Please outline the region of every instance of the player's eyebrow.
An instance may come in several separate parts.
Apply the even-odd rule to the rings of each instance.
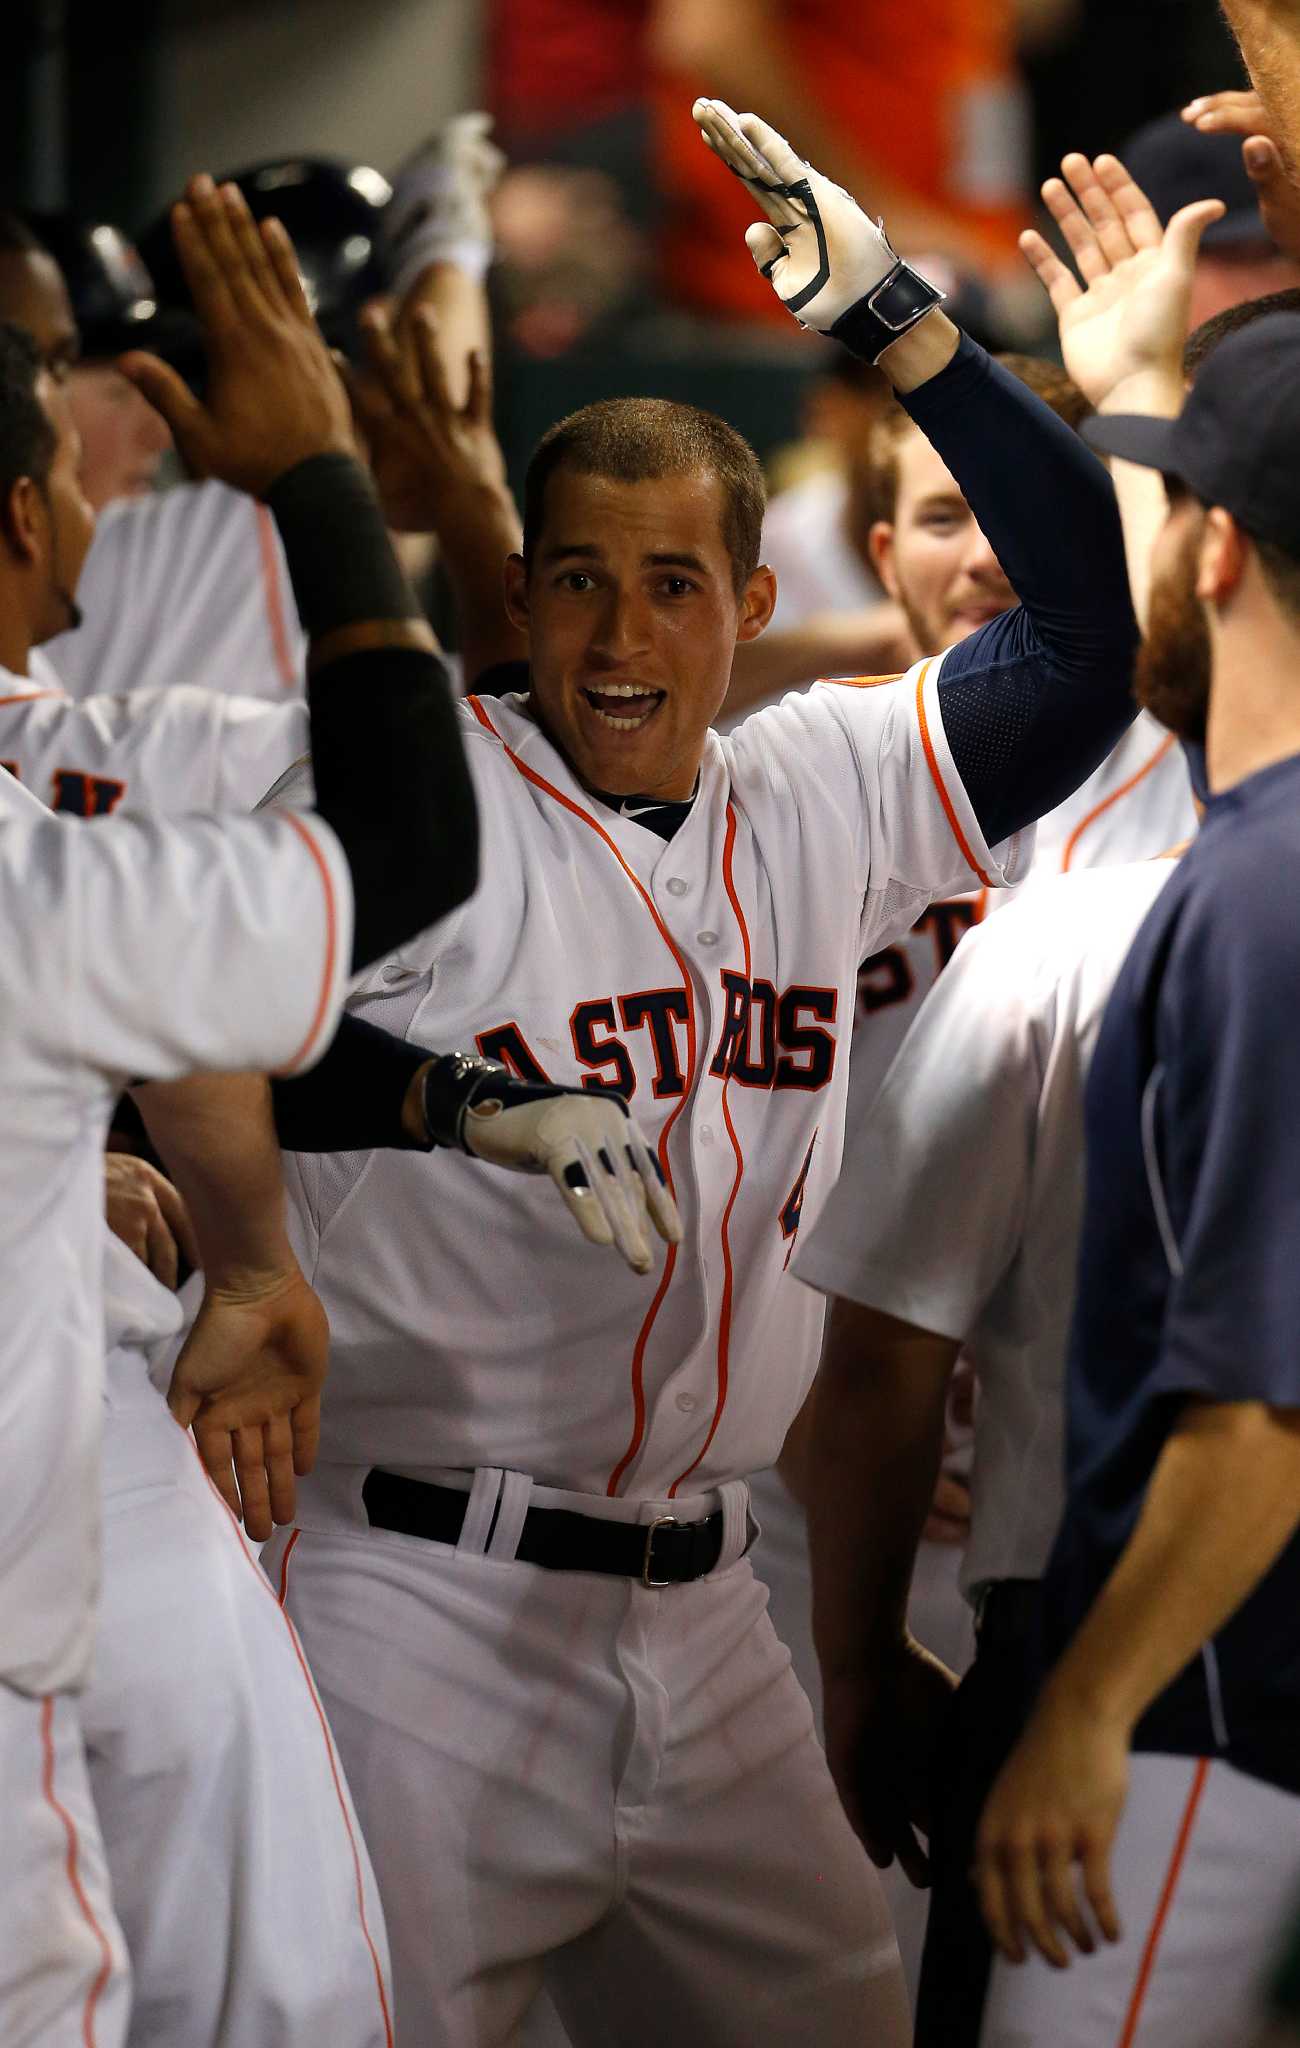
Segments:
[[[605,560],[605,551],[596,543],[568,543],[556,542],[543,547],[540,558],[545,563],[553,563],[563,559],[593,561],[597,562]],[[652,551],[642,557],[642,566],[683,568],[705,576],[709,573],[707,564],[695,554],[685,550]]]
[[[698,556],[686,551],[666,551],[664,552],[653,552],[642,558],[646,566],[687,568],[701,574],[708,574],[708,567]]]

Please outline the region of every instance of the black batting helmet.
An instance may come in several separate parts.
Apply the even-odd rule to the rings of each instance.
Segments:
[[[137,249],[116,225],[59,212],[28,212],[24,217],[28,228],[61,268],[80,335],[82,356],[89,360],[110,358],[136,347],[174,357],[192,346],[196,332],[192,318],[161,310],[154,282]]]
[[[329,343],[351,353],[357,342],[356,316],[363,303],[386,287],[378,256],[379,223],[392,189],[377,170],[328,159],[303,157],[274,160],[222,175],[216,182],[238,184],[255,218],[278,217],[294,244],[309,302]],[[169,222],[165,216],[142,236],[141,245],[164,304],[187,306],[190,298],[172,244]]]

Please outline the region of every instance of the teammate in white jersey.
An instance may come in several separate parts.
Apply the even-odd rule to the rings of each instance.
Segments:
[[[178,408],[188,439],[247,486],[274,492],[322,667],[312,706],[314,745],[336,824],[280,817],[161,826],[122,815],[90,829],[50,816],[7,775],[0,850],[11,929],[5,955],[2,1172],[12,1224],[3,1245],[6,1320],[0,1373],[8,1412],[0,1582],[6,1619],[1,1693],[5,1784],[43,1786],[5,1832],[3,2032],[48,2043],[122,2039],[126,1981],[119,1946],[103,1905],[95,1831],[76,1779],[76,1717],[66,1698],[85,1679],[97,1562],[99,1376],[103,1341],[100,1159],[107,1113],[125,1075],[171,1077],[193,1066],[296,1066],[326,1043],[349,970],[439,913],[473,874],[472,824],[436,666],[353,456],[346,400],[306,309],[286,245],[253,239],[245,216],[200,182],[177,218],[209,316],[211,403]],[[47,583],[76,573],[88,523],[73,478],[54,470],[53,395],[24,336],[6,329],[2,342],[12,374],[26,350],[29,403],[6,408],[6,522],[45,563]],[[310,1456],[310,1430],[294,1431],[295,1388],[250,1410],[213,1388],[207,1414],[237,1432],[241,1461],[256,1455],[291,1485],[292,1463]],[[384,782],[343,746],[343,696],[351,679],[364,689],[393,761]],[[324,533],[305,551],[300,500],[350,510],[345,567]],[[393,778],[420,762],[405,801],[418,837],[387,815]],[[375,868],[380,824],[401,870]],[[464,848],[443,843],[444,823],[468,827]],[[139,377],[167,385],[162,369],[141,364]]]
[[[450,1165],[435,1197],[398,1155],[352,1155],[290,1167],[298,1249],[330,1312],[334,1350],[321,1465],[266,1557],[305,1640],[362,1812],[393,1941],[398,2025],[436,2043],[509,2041],[547,1969],[574,2040],[820,2041],[904,2040],[907,2021],[894,1944],[867,1864],[835,1806],[810,1716],[743,1555],[750,1537],[744,1475],[773,1457],[815,1366],[820,1311],[812,1295],[780,1285],[806,1202],[817,1204],[837,1165],[846,1083],[840,1035],[861,957],[974,869],[996,883],[1020,874],[1026,825],[1106,753],[1130,715],[1123,675],[1133,636],[1110,484],[1072,435],[953,329],[845,198],[816,318],[846,312],[954,466],[1030,604],[886,688],[819,687],[720,740],[709,732],[738,641],[756,637],[772,608],[772,577],[756,565],[763,493],[750,450],[709,416],[648,401],[589,408],[549,436],[530,472],[524,557],[509,564],[510,610],[532,636],[529,696],[464,706],[484,838],[482,895],[431,943],[400,949],[357,993],[361,1014],[419,1036],[467,1036],[517,1069],[629,1090],[676,1192],[687,1236],[665,1259],[651,1303],[557,1234],[543,1204]],[[1011,673],[1029,724],[1010,736],[991,676]],[[897,328],[874,328],[864,298],[883,283]],[[1077,519],[1089,533],[1086,583],[1067,535]]]

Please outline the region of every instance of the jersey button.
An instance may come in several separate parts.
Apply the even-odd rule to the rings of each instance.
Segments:
[[[681,877],[675,876],[667,880],[666,888],[669,893],[676,897],[680,897],[687,893],[689,886],[688,882]]]
[[[703,930],[697,934],[697,942],[705,946],[712,946],[716,944],[718,939],[718,934],[712,930]]]
[[[699,1130],[698,1136],[701,1143],[707,1145],[713,1143],[714,1133],[713,1128],[708,1125],[702,1125]]]
[[[676,1397],[676,1406],[682,1413],[689,1413],[695,1410],[699,1403],[695,1396],[687,1392],[681,1392]]]

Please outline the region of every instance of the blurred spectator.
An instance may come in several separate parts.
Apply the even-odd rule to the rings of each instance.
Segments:
[[[700,313],[772,321],[785,316],[745,254],[742,235],[754,216],[753,202],[737,182],[720,176],[691,119],[691,102],[700,92],[719,96],[739,109],[756,108],[810,160],[885,219],[894,243],[910,253],[938,254],[975,271],[1015,266],[1017,233],[1024,224],[1028,173],[1026,111],[1014,56],[1017,14],[1013,0],[655,0],[648,32],[656,69],[656,166],[665,198],[663,295]]]
[[[763,556],[778,575],[778,595],[773,627],[790,628],[832,610],[865,612],[881,604],[884,595],[870,559],[867,540],[872,515],[864,501],[864,465],[873,427],[893,401],[881,375],[848,354],[830,359],[823,374],[810,386],[805,398],[806,440],[781,454],[780,469],[801,471],[771,497],[763,527]]]
[[[1300,261],[1280,251],[1264,224],[1255,187],[1243,163],[1241,137],[1230,133],[1203,133],[1172,112],[1146,124],[1125,143],[1119,154],[1137,184],[1149,197],[1162,223],[1190,201],[1213,197],[1224,201],[1227,212],[1204,232],[1197,261],[1189,324],[1193,329],[1217,313],[1245,301],[1300,285]]]

